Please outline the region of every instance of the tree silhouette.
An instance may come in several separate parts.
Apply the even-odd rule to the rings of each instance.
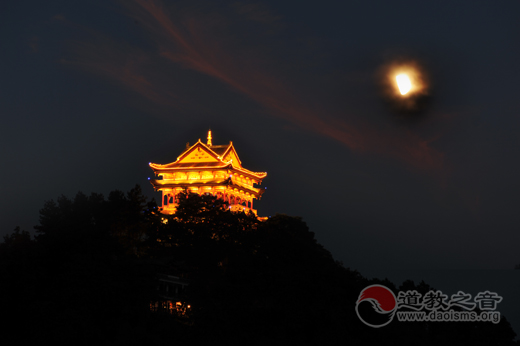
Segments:
[[[181,194],[176,214],[168,216],[160,214],[154,201],[148,202],[137,185],[126,194],[116,190],[111,192],[106,200],[101,194],[86,195],[80,192],[72,200],[62,196],[55,201],[44,202],[35,240],[28,233],[17,228],[0,243],[0,307],[10,318],[5,327],[9,332],[4,335],[5,344],[52,343],[56,344],[117,345],[214,344],[283,345],[361,345],[384,344],[416,345],[513,345],[515,335],[505,317],[499,324],[477,322],[393,322],[383,328],[374,329],[363,324],[355,313],[356,302],[362,289],[373,284],[385,285],[397,294],[398,288],[387,280],[368,280],[355,271],[344,267],[320,244],[301,218],[278,214],[262,222],[253,214],[231,212],[223,201],[210,195]],[[162,299],[156,290],[158,274],[174,275],[189,281],[188,290],[178,298],[191,306],[187,318],[150,312],[149,303]],[[433,289],[423,282],[417,284],[407,280],[399,289],[426,292]]]

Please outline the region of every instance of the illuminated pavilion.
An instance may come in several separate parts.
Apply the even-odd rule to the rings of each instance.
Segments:
[[[257,212],[253,207],[253,199],[260,199],[265,189],[257,188],[254,184],[261,184],[262,179],[266,177],[267,172],[253,172],[243,168],[240,160],[232,142],[226,145],[212,145],[211,131],[209,131],[206,144],[199,139],[193,146],[187,144],[185,149],[178,157],[176,161],[168,164],[161,164],[149,163],[158,179],[150,180],[155,190],[162,193],[162,204],[159,210],[164,214],[174,214],[179,201],[179,193],[185,191],[200,194],[210,194],[224,200],[224,201],[232,211],[251,211],[257,216]]]

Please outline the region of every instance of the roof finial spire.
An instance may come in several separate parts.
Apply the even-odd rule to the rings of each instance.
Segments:
[[[212,146],[212,141],[211,130],[208,131],[207,144],[208,146]]]

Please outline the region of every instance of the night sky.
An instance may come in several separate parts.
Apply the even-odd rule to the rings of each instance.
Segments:
[[[186,145],[204,139],[211,128],[215,145],[233,142],[245,168],[269,173],[261,186],[268,190],[254,205],[263,217],[280,213],[303,217],[318,239],[340,262],[368,277],[388,278],[399,285],[404,278],[421,279],[445,292],[491,290],[505,297],[498,309],[506,315],[520,335],[519,270],[512,270],[520,261],[519,203],[520,181],[520,117],[520,2],[516,1],[261,1],[257,2],[143,1],[12,1],[0,3],[0,160],[0,216],[3,235],[12,232],[16,226],[32,232],[44,201],[64,195],[72,198],[78,191],[108,193],[116,188],[126,192],[139,183],[147,196],[161,199],[146,179],[154,174],[147,163],[173,163]],[[418,112],[402,112],[392,106],[382,89],[381,71],[394,62],[414,62],[428,76],[428,100]]]

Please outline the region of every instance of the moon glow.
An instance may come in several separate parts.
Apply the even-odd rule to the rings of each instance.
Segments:
[[[407,59],[396,59],[381,66],[377,72],[378,83],[380,86],[381,96],[393,113],[404,116],[415,115],[426,112],[431,102],[431,81],[426,67],[417,60]]]

